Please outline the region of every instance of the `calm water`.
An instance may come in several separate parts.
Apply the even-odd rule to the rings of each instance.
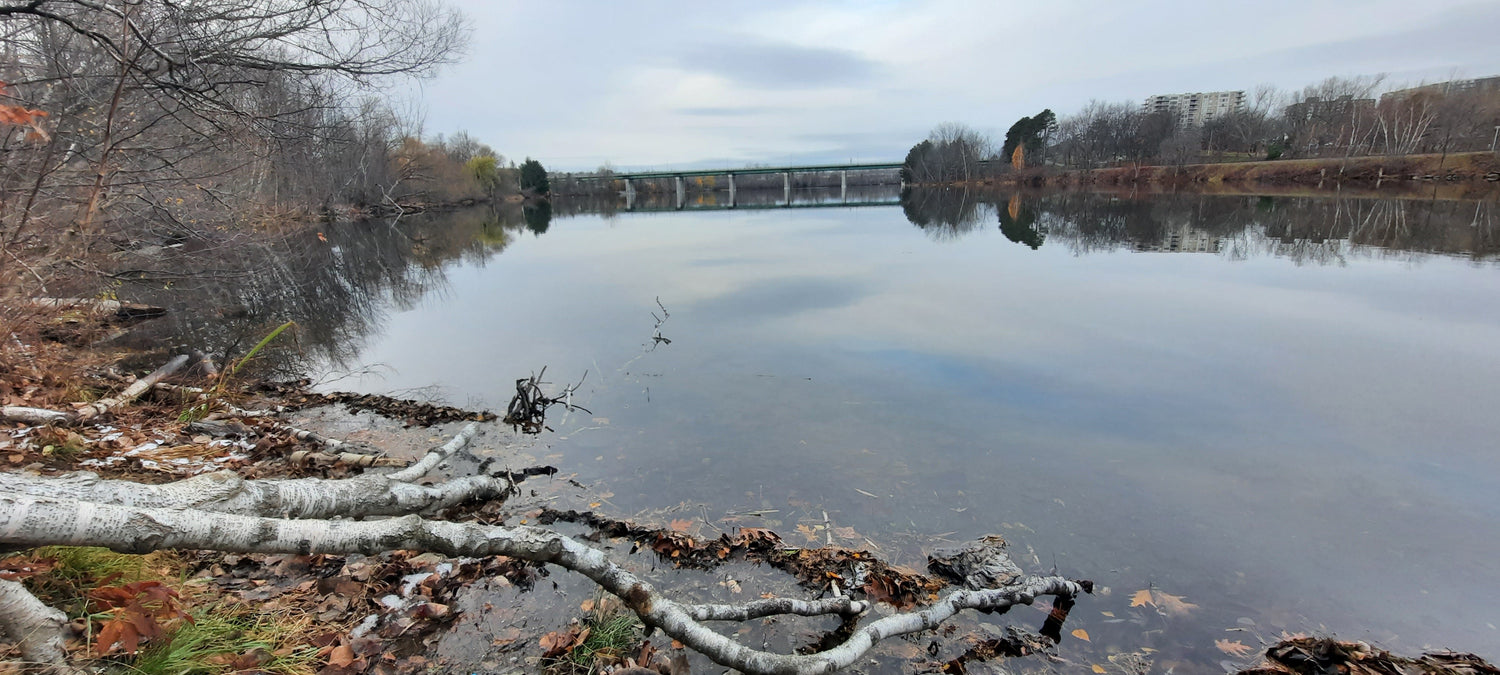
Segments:
[[[774,508],[763,520],[794,540],[796,526],[821,524],[825,510],[847,545],[875,545],[891,557],[920,564],[921,546],[996,532],[1009,537],[1024,568],[1095,579],[1110,592],[1081,602],[1068,627],[1087,629],[1098,654],[1152,647],[1163,662],[1218,663],[1214,639],[1274,640],[1281,631],[1327,631],[1404,650],[1443,646],[1500,659],[1500,268],[1493,261],[1500,216],[1492,203],[1179,197],[1029,196],[991,204],[962,195],[914,195],[906,207],[562,215],[531,230],[479,226],[465,213],[421,225],[430,241],[484,239],[460,255],[416,261],[428,282],[390,302],[346,365],[377,366],[378,373],[336,385],[388,392],[435,386],[448,400],[503,409],[516,379],[544,366],[555,383],[588,375],[577,400],[594,412],[553,418],[539,456],[608,490],[616,516],[702,503],[715,520],[731,512]],[[1182,617],[1129,608],[1130,594],[1149,587],[1198,605]],[[671,315],[658,329],[671,343],[653,344],[659,300]]]

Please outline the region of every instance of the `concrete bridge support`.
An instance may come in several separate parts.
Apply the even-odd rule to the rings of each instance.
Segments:
[[[783,172],[784,186],[784,202],[790,206],[791,198],[790,172]]]
[[[734,207],[737,203],[736,198],[737,198],[736,191],[735,174],[729,172],[728,177],[729,205]]]
[[[675,177],[676,201],[676,208],[680,210],[685,207],[685,189],[684,180],[682,176]]]
[[[627,210],[633,210],[636,196],[636,192],[631,179],[627,178],[623,180],[625,185],[624,193]]]
[[[847,201],[847,189],[848,185],[847,180],[849,171],[845,170],[841,172],[841,192],[840,201]]]

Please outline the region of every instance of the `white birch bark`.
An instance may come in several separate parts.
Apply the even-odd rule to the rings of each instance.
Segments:
[[[611,561],[604,553],[548,529],[521,526],[512,528],[429,520],[413,516],[374,521],[276,519],[211,513],[187,509],[147,509],[13,494],[0,494],[0,545],[95,545],[133,554],[163,549],[206,549],[232,552],[370,554],[393,550],[423,550],[454,556],[504,556],[559,565],[582,574],[624,601],[643,621],[720,664],[756,675],[795,675],[832,672],[852,664],[883,638],[934,628],[963,609],[995,610],[1030,603],[1040,595],[1073,596],[1083,591],[1079,584],[1059,577],[1027,577],[1003,588],[982,591],[960,590],[919,611],[888,616],[860,628],[843,644],[822,652],[805,655],[784,655],[752,649],[706,627],[694,617],[708,619],[765,616],[783,609],[803,614],[817,607],[831,612],[864,610],[863,603],[753,603],[741,613],[709,606],[686,606],[667,599],[647,583]]]
[[[231,471],[214,472],[167,484],[143,484],[130,481],[107,480],[87,471],[55,477],[44,477],[0,472],[0,492],[142,508],[184,508],[208,512],[309,519],[400,515],[435,511],[470,501],[500,497],[514,487],[508,478],[492,476],[467,476],[427,487],[413,483],[464,446],[477,434],[478,424],[470,423],[453,439],[408,468],[391,474],[367,473],[354,478],[339,480],[318,479],[246,480]]]
[[[80,410],[76,416],[79,421],[87,421],[93,418],[107,413],[113,408],[130,402],[152,388],[158,382],[184,366],[188,361],[189,357],[185,354],[174,357],[155,371],[133,383],[118,395],[95,402]]]
[[[64,632],[68,621],[64,613],[46,605],[36,598],[18,582],[0,579],[0,630],[7,638],[18,646],[24,659],[30,662],[50,665],[52,673],[70,672],[65,666]]]

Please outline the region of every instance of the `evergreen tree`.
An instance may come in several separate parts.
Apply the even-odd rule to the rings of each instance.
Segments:
[[[523,193],[546,196],[550,193],[550,187],[547,172],[539,162],[528,157],[520,166],[519,185]]]
[[[1001,154],[1002,159],[1012,157],[1017,147],[1025,146],[1025,154],[1040,159],[1048,135],[1057,128],[1056,115],[1049,109],[1045,109],[1034,117],[1023,117],[1011,126],[1007,132]]]

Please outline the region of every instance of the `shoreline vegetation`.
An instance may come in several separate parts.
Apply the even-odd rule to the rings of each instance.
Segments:
[[[0,18],[8,59],[0,74],[0,373],[0,461],[7,554],[0,562],[0,621],[8,664],[71,673],[80,663],[109,672],[419,673],[440,669],[431,649],[463,612],[459,597],[478,583],[530,588],[551,564],[584,573],[599,602],[538,607],[485,638],[554,673],[594,672],[606,665],[653,665],[677,675],[684,645],[747,672],[799,672],[854,663],[874,641],[855,629],[860,615],[878,603],[888,635],[919,632],[929,619],[900,611],[1004,610],[1046,595],[1058,599],[1039,635],[1021,628],[976,646],[949,640],[940,659],[919,649],[912,663],[962,673],[963,662],[1055,651],[1072,599],[1093,586],[1059,577],[1010,577],[1012,586],[954,592],[965,581],[894,567],[867,551],[834,546],[825,516],[825,547],[795,547],[770,530],[747,527],[713,538],[685,533],[696,522],[633,524],[588,511],[549,512],[556,530],[522,529],[539,512],[503,509],[521,479],[557,472],[540,466],[495,473],[480,459],[462,464],[436,486],[417,482],[473,440],[472,425],[426,455],[431,423],[468,424],[482,414],[416,402],[268,387],[273,336],[247,351],[268,324],[314,329],[286,312],[372,323],[367,289],[400,284],[401,299],[420,297],[454,228],[416,239],[384,219],[487,202],[509,208],[473,225],[473,255],[504,247],[522,228],[545,233],[553,213],[547,172],[535,159],[516,164],[467,134],[428,136],[416,114],[397,110],[380,95],[400,78],[423,78],[458,60],[470,33],[462,13],[432,0],[384,0],[376,13],[343,3],[288,3],[267,14],[254,2],[211,0],[193,3],[11,3]],[[1059,122],[1048,110],[1013,127],[1003,152],[961,125],[942,125],[908,155],[906,184],[1204,188],[1352,186],[1451,193],[1500,181],[1494,153],[1471,152],[1487,143],[1491,99],[1418,92],[1387,104],[1323,106],[1279,127],[1268,95],[1220,127],[1184,128],[1169,116],[1100,103]],[[558,533],[636,544],[668,570],[751,562],[792,574],[798,594],[735,605],[676,605],[598,552]],[[741,647],[698,621],[833,614],[845,619],[812,649],[832,657],[771,655],[755,670]],[[413,463],[289,417],[309,403],[362,406],[408,423]],[[1385,657],[1363,645],[1281,644],[1258,666],[1272,672]],[[1379,82],[1331,79],[1300,99],[1363,101]],[[191,336],[162,326],[182,319],[195,297],[215,295]],[[1284,159],[1195,165],[1207,150]],[[376,536],[312,546],[309,536],[359,528]],[[322,276],[299,278],[287,271],[294,255],[316,262]],[[638,631],[637,616],[672,636],[653,648]],[[117,530],[85,530],[86,514],[116,517]],[[205,485],[234,493],[210,510],[200,498]],[[1447,672],[1495,673],[1467,657]],[[330,512],[312,510],[329,494],[352,498]],[[159,306],[126,307],[146,294],[174,296]],[[339,328],[317,344],[342,344],[359,332]],[[221,369],[202,350],[239,359]],[[597,506],[583,485],[571,503]],[[600,643],[606,624],[625,639]],[[361,236],[330,237],[345,225]],[[427,508],[452,509],[440,521]]]
[[[1445,193],[1466,192],[1481,194],[1500,189],[1500,154],[1488,152],[1253,161],[1171,165],[1135,165],[1088,169],[1034,168],[967,180],[959,180],[917,185],[948,186],[962,185],[1073,188],[1097,188],[1131,186],[1234,191],[1246,194],[1270,194],[1263,190],[1284,191],[1288,188],[1388,190],[1396,193],[1445,186]]]

